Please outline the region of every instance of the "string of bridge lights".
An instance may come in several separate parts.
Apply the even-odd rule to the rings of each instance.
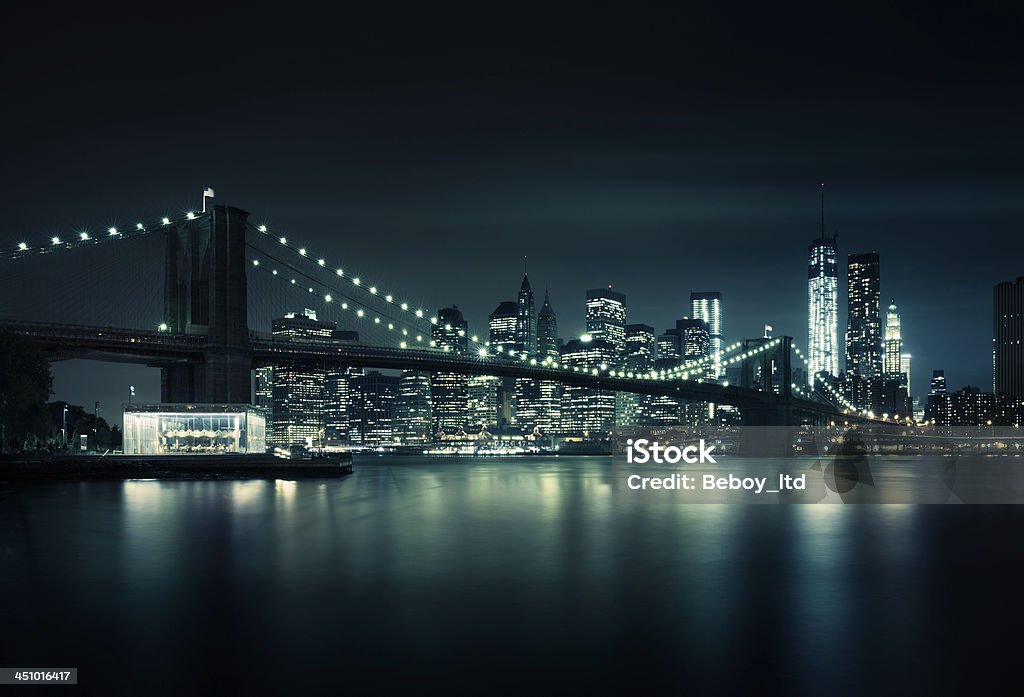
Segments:
[[[859,410],[841,394],[834,389],[826,380],[819,381],[831,395],[849,412],[865,414],[864,410]],[[809,372],[811,367],[808,360],[796,345],[792,345],[792,349],[807,368]],[[817,377],[816,373],[813,377]]]
[[[98,243],[114,239],[122,239],[148,234],[153,228],[157,229],[181,222],[195,220],[206,214],[190,211],[180,218],[162,217],[154,226],[148,226],[142,222],[137,222],[133,228],[121,229],[116,226],[111,226],[103,233],[94,234],[86,230],[81,230],[66,238],[58,234],[52,236],[46,244],[35,246],[30,245],[27,241],[18,242],[14,250],[19,255],[37,252],[46,252],[58,249],[67,249],[87,243]]]
[[[337,302],[331,293],[319,293],[314,287],[302,285],[308,294],[315,295],[324,302],[338,308],[342,311],[350,311],[356,319],[366,319],[375,325],[393,332],[399,333],[407,339],[400,341],[400,348],[407,348],[410,341],[420,344],[425,342],[423,333],[410,333],[408,329],[404,327],[399,328],[392,322],[375,313],[369,307],[353,301],[351,305],[346,298]],[[271,276],[279,278],[293,286],[299,288],[298,278],[287,278],[279,272],[279,270],[261,262],[258,258],[254,258],[250,261],[255,269],[266,272]],[[431,339],[425,341],[432,346],[436,343]]]
[[[436,325],[439,321],[437,316],[426,317],[426,313],[422,308],[412,309],[412,305],[407,301],[398,300],[390,293],[381,292],[375,285],[365,285],[362,279],[357,276],[346,277],[343,268],[339,266],[329,265],[326,258],[311,254],[307,248],[291,243],[285,235],[277,238],[280,245],[290,250],[300,257],[316,264],[317,267],[324,269],[334,268],[335,277],[348,278],[353,286],[406,312],[418,319],[424,320]],[[266,224],[255,225],[249,224],[253,229],[263,235],[271,237],[270,230]]]

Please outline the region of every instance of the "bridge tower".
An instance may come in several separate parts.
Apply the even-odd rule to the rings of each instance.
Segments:
[[[740,450],[742,455],[766,457],[792,455],[792,443],[797,430],[791,403],[793,395],[792,387],[793,381],[791,358],[792,338],[784,335],[775,349],[757,353],[752,359],[741,362],[737,385],[779,395],[777,403],[743,408],[743,428],[741,433]],[[745,342],[742,351],[755,349],[771,339],[758,339]]]
[[[251,399],[251,374],[252,360],[248,332],[245,245],[248,211],[216,204],[209,212],[174,225],[164,231],[166,247],[165,302],[165,318],[170,332],[208,337],[208,348],[201,363],[166,366],[162,368],[161,383],[162,401],[166,403],[249,403]]]

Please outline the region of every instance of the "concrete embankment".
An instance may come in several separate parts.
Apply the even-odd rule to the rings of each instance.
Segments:
[[[55,456],[0,456],[0,481],[69,481],[137,479],[172,479],[185,480],[338,478],[352,473],[351,456],[345,455],[299,460],[288,460],[265,455],[126,456],[122,455],[90,456],[59,455]]]

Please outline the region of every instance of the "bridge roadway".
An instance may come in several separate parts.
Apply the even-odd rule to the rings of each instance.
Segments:
[[[452,354],[440,351],[371,346],[354,343],[306,343],[277,341],[251,331],[249,346],[240,349],[251,354],[254,368],[289,361],[308,361],[342,366],[385,369],[406,369],[542,379],[606,390],[675,397],[681,399],[731,405],[741,408],[786,408],[805,413],[834,416],[840,411],[833,405],[793,395],[784,395],[747,388],[684,380],[633,379],[533,365],[498,355],[485,357]],[[81,358],[141,363],[156,366],[185,362],[203,362],[207,354],[220,350],[209,345],[205,336],[116,328],[1,320],[0,331],[10,331],[40,347],[54,360]]]

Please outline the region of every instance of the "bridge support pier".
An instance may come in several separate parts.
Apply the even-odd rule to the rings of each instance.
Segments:
[[[248,213],[238,208],[216,205],[207,215],[183,222],[165,231],[166,257],[165,313],[169,332],[207,336],[208,342],[202,363],[166,367],[161,370],[162,401],[166,403],[250,403],[252,358],[248,333],[245,243]]]
[[[743,425],[740,436],[740,455],[747,457],[784,457],[793,455],[793,443],[798,428],[794,425],[792,408],[788,405],[743,408]]]

